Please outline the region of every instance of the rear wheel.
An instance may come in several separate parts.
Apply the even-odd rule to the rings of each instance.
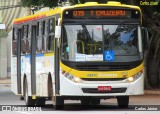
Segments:
[[[118,96],[117,99],[119,109],[120,108],[128,108],[129,100],[129,96]]]
[[[25,81],[25,86],[24,90],[25,88],[24,93],[24,99],[27,107],[28,106],[35,106],[35,100],[31,98],[33,97],[29,96],[28,95],[28,87],[26,79]]]

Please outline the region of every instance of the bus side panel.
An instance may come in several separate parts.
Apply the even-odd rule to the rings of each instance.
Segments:
[[[28,95],[31,96],[31,54],[30,56],[29,54],[25,56],[25,61],[24,59],[25,63],[24,62],[25,65],[25,69],[26,77],[28,88]]]
[[[44,65],[45,73],[46,71],[49,75],[49,72],[51,76],[52,86],[53,91],[51,92],[53,92],[53,96],[55,96],[55,74],[54,67],[57,67],[55,66],[54,65],[54,56],[55,58],[54,53],[47,53],[46,55],[45,53],[44,60]],[[48,76],[47,82],[47,87],[46,85],[47,88],[45,89],[48,90],[48,87],[49,83],[48,82],[51,82],[48,80],[49,78]],[[47,90],[47,95],[48,95],[48,91]]]
[[[15,92],[13,93],[18,94],[17,87],[17,57],[12,57],[11,64],[11,88],[12,92]]]
[[[24,83],[23,83],[25,72],[25,56],[23,56],[25,55],[21,56],[21,93],[23,97],[24,93],[24,85],[23,87]]]
[[[54,57],[53,53],[48,54],[48,53],[46,54],[37,54],[36,57],[36,88],[37,92],[36,90],[36,95],[42,97],[47,97],[48,95],[48,76],[49,72],[51,74],[52,82],[54,82],[53,79],[54,81],[53,77],[54,67]]]
[[[54,53],[47,53],[46,55],[45,53],[44,60],[44,66],[45,72],[49,73],[47,75],[50,73],[51,75],[52,83],[52,87],[54,87],[54,85],[53,85],[55,81],[54,72]],[[48,79],[48,77],[46,81],[48,82],[46,83],[47,85],[46,84],[47,89],[46,87],[47,92],[46,92],[48,96],[48,83],[49,82]],[[53,90],[53,95],[55,93]],[[54,91],[54,88],[53,89]]]
[[[42,84],[47,82],[46,81],[47,76],[44,69],[44,54],[36,54],[36,96],[43,96],[44,92],[42,92],[47,90],[45,89],[47,89],[45,85]]]

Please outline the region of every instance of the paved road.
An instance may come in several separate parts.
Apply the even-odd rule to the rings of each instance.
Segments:
[[[72,114],[73,113],[87,113],[87,114],[92,112],[92,114],[96,113],[96,114],[100,112],[101,113],[106,113],[106,111],[109,112],[111,111],[111,113],[116,114],[132,114],[132,112],[133,110],[133,113],[140,114],[145,108],[148,109],[148,107],[154,108],[155,110],[152,109],[152,114],[154,110],[155,111],[154,114],[156,114],[160,113],[160,95],[146,95],[142,96],[134,96],[130,97],[130,105],[128,109],[118,109],[116,99],[112,99],[104,100],[101,101],[101,105],[94,107],[96,106],[87,106],[85,107],[80,105],[80,101],[71,101],[69,100],[65,101],[66,105],[63,111],[55,111],[52,104],[52,101],[48,101],[46,102],[46,106],[42,108],[43,111],[47,111],[47,113],[50,113],[50,110],[52,114],[57,113],[63,114],[63,113],[67,114],[66,113]],[[8,86],[0,85],[0,105],[24,105],[24,101],[20,100],[19,96],[14,95],[10,90],[10,86]],[[35,112],[21,112],[17,111],[13,113],[20,114],[28,114],[37,113]],[[148,110],[145,114],[150,114]],[[45,112],[38,112],[39,114]],[[0,112],[0,114],[3,113],[5,112]],[[7,114],[11,113],[9,112],[7,112]],[[157,107],[158,111],[156,109]],[[140,111],[139,113],[137,112]],[[153,106],[154,105],[156,106]],[[136,110],[138,111],[135,111]]]

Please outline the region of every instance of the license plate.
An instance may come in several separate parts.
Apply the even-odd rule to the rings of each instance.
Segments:
[[[111,91],[112,89],[112,87],[110,86],[98,86],[98,91]]]

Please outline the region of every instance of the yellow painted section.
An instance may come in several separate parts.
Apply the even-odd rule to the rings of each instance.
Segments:
[[[99,3],[97,2],[85,2],[85,4],[90,5],[94,5]]]
[[[60,66],[62,69],[63,70],[66,72],[70,72],[71,70],[71,68],[67,66],[60,62]]]
[[[143,70],[144,69],[144,65],[143,63],[139,66],[133,69],[126,71],[128,70],[124,71],[81,71],[69,68],[69,67],[61,63],[60,66],[62,69],[63,70],[69,73],[74,76],[81,78],[123,78],[130,77]]]
[[[36,95],[32,95],[32,99],[36,99]]]
[[[45,53],[44,56],[54,56],[54,55],[53,51],[52,53]]]
[[[61,14],[62,12],[62,8],[58,7],[44,12],[37,13],[32,15],[19,18],[13,20],[13,24],[14,23],[22,22],[21,23],[24,21],[25,23],[26,20],[31,21],[31,19],[35,20],[40,18],[38,17],[45,16],[41,18],[43,18],[58,14]]]
[[[121,5],[121,2],[113,1],[109,1],[108,0],[107,5]]]

